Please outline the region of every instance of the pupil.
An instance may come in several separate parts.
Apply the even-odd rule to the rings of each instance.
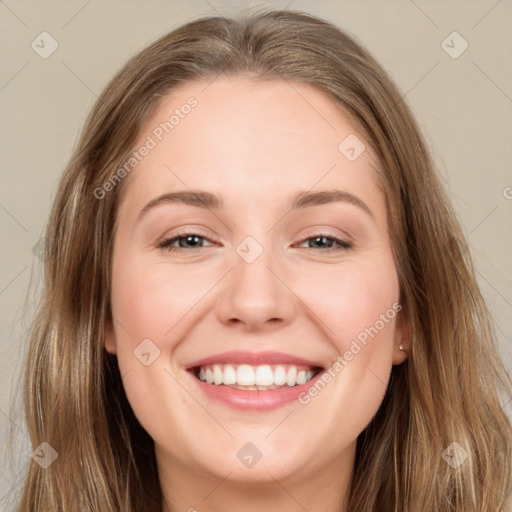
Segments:
[[[193,241],[195,239],[197,242],[198,237],[194,235],[190,235],[182,239],[185,247],[186,246],[190,243],[190,244],[195,245]]]
[[[322,243],[322,241],[325,245],[327,237],[322,236],[321,237],[317,237],[315,240],[316,242],[321,241],[320,243]]]

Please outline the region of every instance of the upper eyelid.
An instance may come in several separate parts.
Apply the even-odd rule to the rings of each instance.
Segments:
[[[312,234],[302,236],[302,239],[312,236],[329,236],[339,238],[344,236],[352,240],[356,238],[343,229],[332,227],[320,227],[315,224],[301,228],[301,231],[307,231],[311,230]],[[183,231],[179,231],[181,227],[173,228],[178,230],[175,234],[169,235],[165,235],[164,239],[190,235],[199,235],[212,241],[212,237],[204,232],[202,227],[182,227]],[[336,234],[332,232],[334,230],[338,231],[342,234]],[[293,238],[297,237],[294,233]]]

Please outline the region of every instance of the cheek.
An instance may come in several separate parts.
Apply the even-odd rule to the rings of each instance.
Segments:
[[[342,354],[349,349],[353,340],[358,339],[364,347],[365,337],[367,342],[374,339],[384,340],[392,337],[397,312],[395,307],[399,297],[399,288],[398,279],[393,262],[386,259],[371,265],[337,265],[321,273],[317,273],[313,280],[310,274],[305,273],[298,285],[298,294],[311,311],[313,316],[318,316],[317,324],[323,327],[325,334]]]
[[[214,282],[211,275],[205,275],[201,276],[200,272],[190,272],[185,269],[171,272],[164,264],[142,265],[135,262],[131,265],[118,266],[118,274],[113,276],[113,290],[112,297],[114,317],[130,333],[130,337],[133,343],[140,343],[141,339],[150,338],[158,344],[170,338],[170,332],[193,308],[198,301],[211,287],[210,281]]]
[[[322,326],[324,333],[339,354],[328,370],[329,376],[310,393],[304,393],[300,402],[305,407],[309,418],[321,418],[325,429],[322,434],[332,447],[343,444],[347,439],[354,439],[369,423],[381,404],[385,394],[392,366],[393,342],[396,320],[401,308],[398,303],[399,293],[398,278],[393,263],[389,261],[377,266],[367,266],[356,269],[356,266],[339,267],[334,271],[316,276],[314,284],[305,277],[299,295],[317,316],[316,325]]]
[[[125,391],[133,411],[144,428],[153,436],[161,432],[176,433],[179,429],[179,421],[171,421],[162,411],[173,411],[174,419],[186,414],[191,405],[186,403],[186,394],[181,392],[173,377],[172,360],[173,351],[185,334],[187,316],[199,299],[207,290],[207,283],[202,282],[199,276],[190,272],[171,272],[160,264],[143,264],[135,258],[127,258],[118,264],[112,278],[112,301],[116,335],[117,357]]]

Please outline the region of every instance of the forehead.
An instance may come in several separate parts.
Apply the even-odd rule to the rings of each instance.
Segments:
[[[209,189],[223,196],[246,197],[283,201],[292,192],[315,188],[336,188],[340,186],[357,191],[378,192],[374,170],[379,164],[355,121],[335,101],[311,85],[280,80],[264,81],[248,76],[216,78],[213,82],[201,81],[184,83],[165,96],[145,124],[133,148],[152,147],[129,175],[124,193],[131,207],[141,206],[142,197],[148,199],[165,191],[180,188]]]

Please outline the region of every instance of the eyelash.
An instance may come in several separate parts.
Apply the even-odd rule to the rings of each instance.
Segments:
[[[170,252],[175,252],[181,250],[187,250],[187,248],[172,246],[171,244],[181,239],[184,239],[192,236],[212,242],[206,237],[194,232],[182,232],[171,238],[166,239],[159,243],[158,248],[166,249]],[[352,249],[352,243],[327,234],[323,234],[321,233],[304,239],[298,244],[301,244],[310,240],[321,238],[332,240],[339,246],[336,248],[327,248],[326,250],[318,249],[322,252],[333,252],[346,251]],[[191,250],[199,249],[203,247],[192,247]],[[309,249],[316,249],[314,248],[306,248]]]

